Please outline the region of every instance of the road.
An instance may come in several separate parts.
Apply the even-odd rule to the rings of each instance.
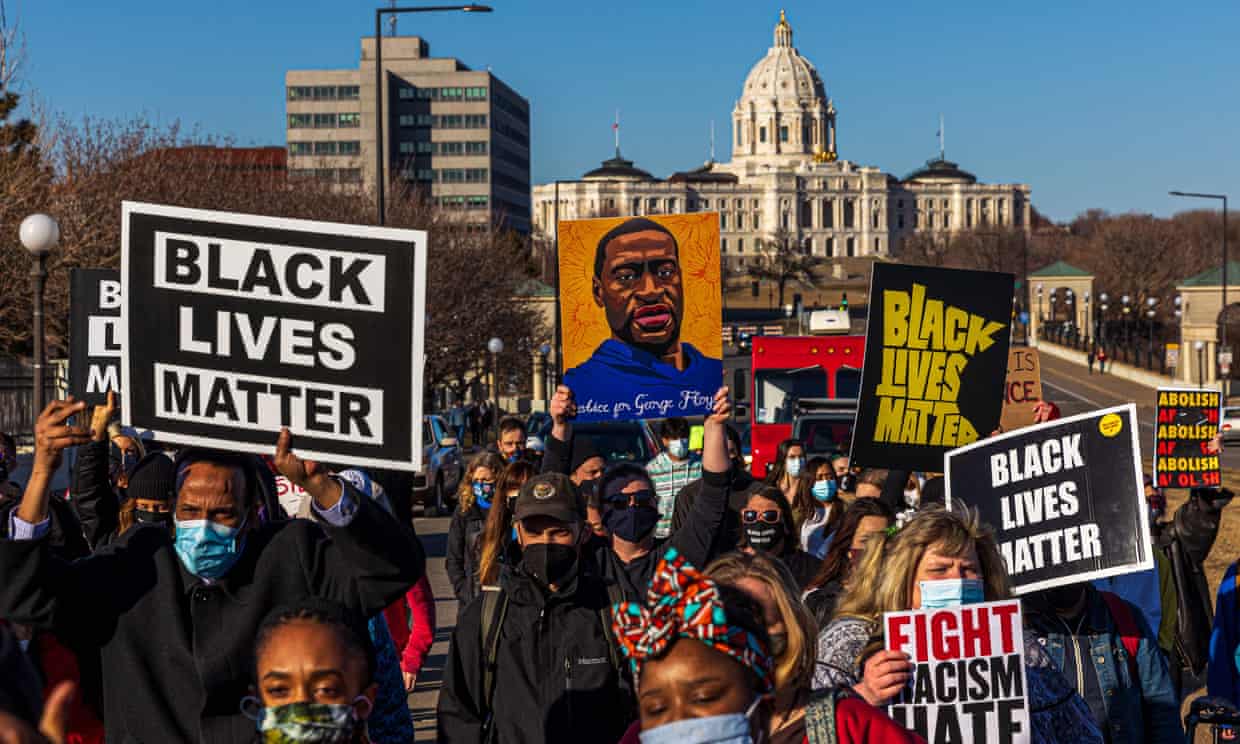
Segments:
[[[1156,389],[1109,375],[1102,375],[1096,371],[1091,375],[1086,367],[1043,354],[1040,358],[1044,397],[1056,403],[1065,416],[1132,402],[1137,404],[1140,430],[1140,441],[1143,457],[1153,457]],[[1222,458],[1223,470],[1240,471],[1240,447],[1233,445],[1224,451]]]
[[[415,528],[427,553],[427,569],[432,592],[436,599],[436,626],[435,641],[419,676],[415,690],[408,699],[418,742],[436,740],[435,710],[450,638],[455,623],[457,604],[446,574],[444,558],[450,518],[415,518]]]

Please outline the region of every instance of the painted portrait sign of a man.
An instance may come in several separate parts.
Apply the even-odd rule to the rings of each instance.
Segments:
[[[722,380],[722,366],[717,347],[712,358],[685,338],[686,302],[686,273],[682,264],[681,243],[673,230],[649,218],[631,218],[609,229],[593,245],[593,270],[589,286],[594,309],[605,318],[608,336],[595,346],[586,359],[566,369],[563,382],[574,391],[581,420],[610,420],[692,415],[709,410],[711,396]]]

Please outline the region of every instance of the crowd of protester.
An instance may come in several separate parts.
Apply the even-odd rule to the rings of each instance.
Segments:
[[[441,742],[921,742],[887,715],[886,708],[909,683],[913,666],[906,654],[883,648],[883,614],[1010,599],[1009,579],[992,529],[966,508],[945,509],[941,474],[853,468],[844,452],[808,459],[802,442],[784,441],[764,480],[749,473],[725,387],[703,423],[700,453],[690,448],[690,422],[671,417],[657,427],[662,450],[650,463],[607,462],[588,438],[575,436],[573,391],[561,385],[550,405],[551,429],[544,439],[530,437],[520,419],[499,419],[493,441],[468,459],[445,542],[446,571],[459,606],[443,671],[435,727]],[[0,443],[0,742],[410,742],[415,735],[407,703],[435,634],[436,618],[422,547],[398,493],[388,493],[376,472],[301,459],[287,430],[280,434],[269,457],[166,444],[118,427],[113,398],[92,409],[71,399],[52,401],[35,422],[33,462],[27,482],[15,484],[16,444],[9,434]],[[1181,707],[1205,684],[1213,712],[1240,703],[1240,615],[1236,563],[1227,570],[1213,606],[1204,571],[1230,491],[1199,488],[1170,516],[1162,492],[1146,479],[1156,561],[1152,570],[1024,594],[1024,675],[1033,741],[1069,744],[1182,741]],[[480,442],[486,407],[452,422]],[[306,494],[295,509],[275,498],[277,476]],[[72,449],[70,487],[53,490],[51,478]],[[1054,406],[1040,405],[1038,420],[1056,418]]]

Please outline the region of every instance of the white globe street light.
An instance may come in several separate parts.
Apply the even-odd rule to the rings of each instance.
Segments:
[[[498,363],[498,355],[504,351],[504,345],[503,340],[497,337],[492,337],[487,344],[487,350],[490,352],[492,360],[492,387],[493,409],[493,418],[495,426],[495,440],[498,441],[499,433],[499,386]]]
[[[34,418],[40,414],[44,406],[45,335],[44,330],[44,288],[46,277],[46,258],[58,243],[60,235],[59,226],[55,219],[45,214],[37,213],[24,218],[19,229],[20,241],[34,259],[30,273],[33,291],[33,344],[34,348],[33,371],[33,394]]]

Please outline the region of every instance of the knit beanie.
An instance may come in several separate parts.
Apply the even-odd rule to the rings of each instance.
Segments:
[[[169,501],[173,499],[176,483],[176,468],[172,459],[159,451],[147,455],[139,461],[130,478],[128,488],[128,497],[154,501]]]

